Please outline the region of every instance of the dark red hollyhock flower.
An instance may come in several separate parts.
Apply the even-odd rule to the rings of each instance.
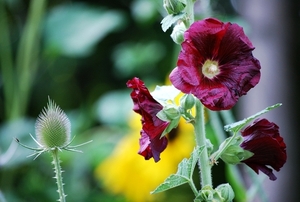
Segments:
[[[134,78],[127,82],[127,87],[134,89],[131,94],[132,99],[134,104],[133,109],[134,111],[142,116],[141,120],[142,124],[142,129],[140,132],[141,136],[140,141],[140,149],[138,153],[143,156],[148,160],[153,157],[156,163],[160,160],[160,153],[166,148],[168,141],[166,137],[159,138],[163,132],[169,124],[169,122],[163,121],[159,119],[156,115],[159,111],[163,109],[163,106],[159,103],[153,98],[148,90],[145,86],[143,81],[138,78]]]
[[[241,132],[244,139],[240,146],[244,149],[250,151],[255,154],[253,156],[243,161],[246,164],[251,168],[258,174],[259,170],[268,175],[270,180],[275,180],[277,179],[270,167],[271,167],[277,171],[285,164],[287,157],[286,150],[286,146],[282,138],[279,133],[279,128],[274,122],[270,122],[266,119],[256,119],[251,125],[247,127]]]
[[[232,108],[238,100],[240,96],[244,95],[260,81],[260,64],[258,60],[252,56],[252,51],[255,49],[241,27],[236,24],[225,23],[213,18],[209,18],[193,23],[185,33],[181,51],[178,58],[177,67],[170,73],[170,80],[175,87],[185,93],[191,93],[197,97],[201,101],[203,105],[212,110],[224,110]]]

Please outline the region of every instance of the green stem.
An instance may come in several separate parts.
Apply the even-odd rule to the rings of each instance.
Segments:
[[[234,190],[235,192],[235,200],[238,201],[242,202],[246,201],[247,196],[245,186],[243,183],[243,179],[240,172],[236,166],[228,164],[226,164],[225,167],[227,178],[230,184]],[[209,111],[210,123],[211,123],[219,145],[227,138],[225,131],[221,128],[223,128],[223,124],[221,122],[220,116],[218,116],[219,112],[217,112]]]
[[[187,0],[186,4],[186,8],[185,8],[187,15],[187,19],[183,21],[186,27],[187,28],[191,27],[190,26],[194,21],[194,5],[195,1],[193,0]]]
[[[192,190],[196,197],[198,195],[198,191],[192,179],[191,181],[190,179],[189,184]]]
[[[54,164],[55,177],[57,181],[58,190],[57,190],[59,194],[59,200],[60,202],[64,202],[66,201],[65,199],[66,195],[65,195],[63,187],[62,172],[61,168],[60,163],[61,162],[58,155],[58,150],[56,147],[56,149],[52,151],[52,155],[53,159],[52,163]]]
[[[0,60],[1,72],[3,83],[4,94],[5,110],[5,118],[10,119],[10,116],[12,109],[11,105],[13,101],[14,83],[15,79],[14,78],[13,65],[12,48],[10,42],[8,21],[7,20],[7,16],[5,8],[5,1],[0,0],[0,31],[1,29],[0,36]]]
[[[202,187],[208,185],[212,187],[212,186],[211,166],[210,162],[207,149],[206,142],[205,122],[204,117],[204,108],[199,99],[195,99],[196,103],[195,102],[196,111],[196,115],[193,123],[195,132],[196,139],[196,143],[199,147],[204,146],[204,148],[199,158],[199,166],[201,177],[201,183]]]
[[[28,99],[31,85],[38,65],[38,59],[41,31],[42,31],[41,26],[44,13],[46,5],[46,0],[31,0],[29,10],[28,18],[26,22],[20,43],[18,48],[16,60],[16,74],[19,88],[15,95],[14,109],[16,108],[14,116],[16,118],[23,115],[27,106]]]

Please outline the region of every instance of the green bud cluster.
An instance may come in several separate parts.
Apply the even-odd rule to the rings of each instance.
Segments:
[[[205,186],[200,190],[198,195],[194,201],[197,202],[232,202],[235,196],[234,192],[231,186],[227,183],[228,184],[222,184],[217,187],[218,188],[213,189],[213,188],[209,186]]]
[[[163,6],[169,15],[170,14],[177,14],[184,10],[184,9],[186,5],[186,3],[185,3],[180,0],[164,0],[164,2]]]

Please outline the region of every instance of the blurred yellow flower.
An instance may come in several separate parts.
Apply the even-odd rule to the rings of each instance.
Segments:
[[[156,164],[153,159],[148,160],[144,160],[143,156],[138,155],[141,125],[140,120],[140,115],[135,114],[131,121],[130,126],[132,128],[132,132],[125,136],[116,146],[112,154],[96,168],[95,175],[103,184],[106,190],[113,194],[121,194],[126,197],[127,201],[134,202],[144,202],[163,201],[164,193],[151,195],[150,193],[170,175],[176,173],[178,164],[184,158],[188,158],[193,150],[195,144],[192,124],[187,123],[182,118],[177,128],[171,131],[171,133],[167,135],[169,141],[166,149],[161,154],[161,160]]]

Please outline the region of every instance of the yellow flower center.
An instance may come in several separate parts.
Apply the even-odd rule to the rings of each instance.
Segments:
[[[220,70],[218,66],[218,62],[209,60],[206,60],[202,67],[202,72],[207,78],[212,79],[212,78],[220,73]]]

